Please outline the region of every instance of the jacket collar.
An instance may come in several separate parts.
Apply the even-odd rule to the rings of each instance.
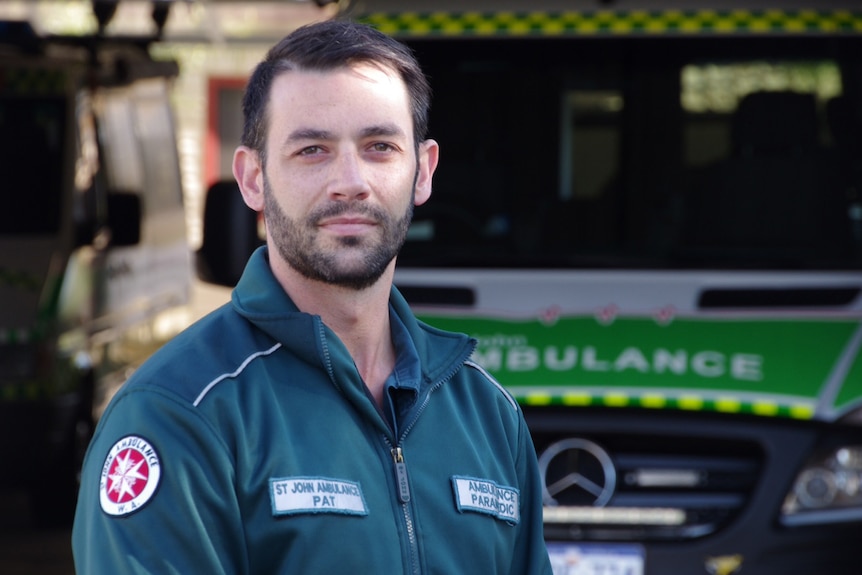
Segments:
[[[232,305],[238,313],[267,334],[308,361],[315,357],[322,367],[327,367],[321,344],[321,338],[311,334],[321,334],[337,349],[347,351],[332,331],[325,326],[319,316],[301,312],[280,285],[272,273],[268,257],[268,248],[264,246],[256,250],[252,255],[241,278],[232,294]],[[417,320],[406,301],[393,285],[390,296],[390,312],[395,314],[401,322],[414,345],[422,368],[423,379],[430,383],[451,376],[472,353],[475,342],[465,335],[440,331]]]

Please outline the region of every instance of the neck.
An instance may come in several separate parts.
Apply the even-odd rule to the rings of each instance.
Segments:
[[[382,401],[384,384],[394,367],[395,353],[391,338],[389,315],[389,298],[394,272],[394,260],[385,273],[370,287],[358,290],[307,279],[291,268],[273,269],[278,281],[301,311],[320,316],[323,321],[341,340],[348,350],[363,380],[379,405]]]

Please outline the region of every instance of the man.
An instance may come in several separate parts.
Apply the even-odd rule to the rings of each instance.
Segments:
[[[489,375],[469,360],[475,343],[464,335],[442,332],[418,322],[392,283],[396,254],[404,241],[414,207],[428,200],[438,157],[438,143],[425,139],[430,89],[408,49],[373,29],[337,20],[299,29],[276,45],[252,75],[243,104],[245,119],[243,142],[234,155],[234,173],[246,204],[265,215],[267,246],[254,253],[228,304],[200,321],[153,356],[119,391],[101,420],[85,464],[73,538],[76,567],[80,574],[150,573],[357,574],[550,574],[542,533],[542,508],[535,453],[519,407]]]

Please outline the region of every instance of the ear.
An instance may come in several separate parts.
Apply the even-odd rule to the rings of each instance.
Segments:
[[[418,206],[426,202],[430,196],[432,191],[432,179],[438,163],[439,157],[439,146],[437,142],[431,139],[423,141],[419,146],[418,155],[418,170],[416,182],[414,204]]]
[[[251,209],[257,212],[262,212],[264,208],[264,190],[263,186],[264,176],[258,152],[246,146],[239,146],[234,153],[233,162],[233,173],[246,204]]]

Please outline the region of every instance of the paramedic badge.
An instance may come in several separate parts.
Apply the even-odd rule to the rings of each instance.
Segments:
[[[160,480],[160,462],[154,447],[146,440],[138,436],[127,436],[118,441],[110,450],[103,466],[100,478],[100,502],[103,512],[113,516],[122,516],[132,513],[149,501],[155,492]]]

